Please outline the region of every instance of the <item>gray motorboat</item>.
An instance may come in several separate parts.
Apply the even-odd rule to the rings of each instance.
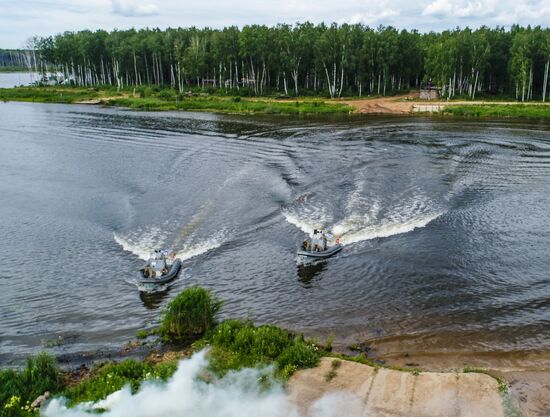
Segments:
[[[149,259],[144,266],[140,269],[139,284],[142,286],[147,288],[162,284],[166,284],[176,278],[182,266],[182,262],[179,258],[175,258],[175,253],[167,250],[155,250],[151,255]]]
[[[313,237],[305,240],[300,248],[297,252],[297,255],[303,260],[307,260],[324,259],[334,255],[343,249],[343,245],[339,243],[339,239],[333,240],[333,236],[316,229],[314,232]]]

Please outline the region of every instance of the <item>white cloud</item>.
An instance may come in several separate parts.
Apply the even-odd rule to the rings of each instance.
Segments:
[[[426,6],[422,12],[422,15],[427,16],[450,17],[448,18],[456,17],[460,18],[473,17],[475,18],[489,15],[495,11],[495,9],[493,1],[480,1],[482,0],[475,1],[453,0],[435,0]]]
[[[114,13],[125,16],[129,17],[142,16],[148,16],[155,15],[159,13],[159,9],[157,5],[152,3],[144,3],[139,0],[112,0],[112,9]]]
[[[370,11],[363,13],[357,13],[351,16],[347,21],[352,24],[361,23],[372,24],[376,24],[383,23],[389,18],[399,16],[399,13],[395,10],[389,8],[385,8],[377,12]]]
[[[34,35],[43,36],[53,35],[67,30],[98,29],[106,30],[151,27],[186,27],[190,26],[218,28],[231,25],[293,23],[308,20],[312,22],[364,23],[371,26],[392,25],[398,28],[417,29],[422,32],[433,30],[438,31],[458,26],[475,28],[484,25],[489,26],[519,24],[541,25],[546,27],[550,26],[550,0],[337,0],[226,0],[116,0],[25,0],[25,7],[14,1],[0,0],[0,48],[21,47],[26,39]]]

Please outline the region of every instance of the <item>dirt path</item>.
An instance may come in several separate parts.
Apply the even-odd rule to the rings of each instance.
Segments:
[[[412,101],[405,101],[409,100],[418,99],[419,93],[417,92],[409,94],[389,97],[373,98],[344,100],[338,100],[335,102],[346,104],[355,108],[358,113],[365,114],[409,114],[413,111],[413,107],[416,103]]]
[[[484,105],[488,104],[511,105],[516,105],[520,103],[512,102],[472,101],[447,101],[441,100],[433,101],[425,100],[419,101],[419,92],[412,92],[408,94],[396,96],[359,99],[349,99],[333,100],[333,102],[346,104],[355,108],[358,113],[363,114],[409,114],[415,112],[438,112],[448,106],[461,105]],[[525,105],[550,105],[550,103],[525,103]]]

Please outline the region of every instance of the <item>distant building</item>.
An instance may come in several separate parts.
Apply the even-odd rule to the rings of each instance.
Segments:
[[[420,99],[427,100],[436,100],[440,99],[441,94],[440,93],[441,89],[437,87],[427,86],[425,86],[420,88]]]

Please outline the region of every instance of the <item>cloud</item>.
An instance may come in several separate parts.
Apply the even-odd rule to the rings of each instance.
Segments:
[[[445,0],[435,0],[427,5],[422,11],[422,15],[427,16],[445,17],[449,18],[456,17],[461,18],[486,16],[494,12],[495,6],[492,1],[481,1]]]
[[[112,9],[115,14],[117,14],[128,17],[149,16],[159,14],[159,9],[157,5],[152,3],[144,3],[139,0],[112,0]]]
[[[272,380],[271,388],[266,388],[265,377],[271,370],[270,368],[258,369],[245,369],[235,372],[229,372],[225,377],[208,384],[201,379],[207,368],[206,350],[194,354],[192,358],[180,361],[177,371],[166,383],[154,382],[144,383],[138,392],[133,395],[129,386],[113,393],[103,400],[96,403],[83,403],[71,408],[67,407],[63,399],[53,399],[41,411],[41,417],[88,417],[99,414],[93,413],[101,409],[106,410],[101,416],[106,417],[246,417],[301,417],[298,408],[289,398],[280,384]],[[333,392],[316,401],[309,410],[308,417],[334,417],[352,415],[363,408],[361,401],[351,393]]]
[[[369,24],[376,23],[381,23],[386,19],[398,16],[399,14],[398,12],[392,9],[386,9],[386,8],[378,12],[371,12],[359,13],[352,15],[348,21],[352,24],[361,23],[365,23]]]

